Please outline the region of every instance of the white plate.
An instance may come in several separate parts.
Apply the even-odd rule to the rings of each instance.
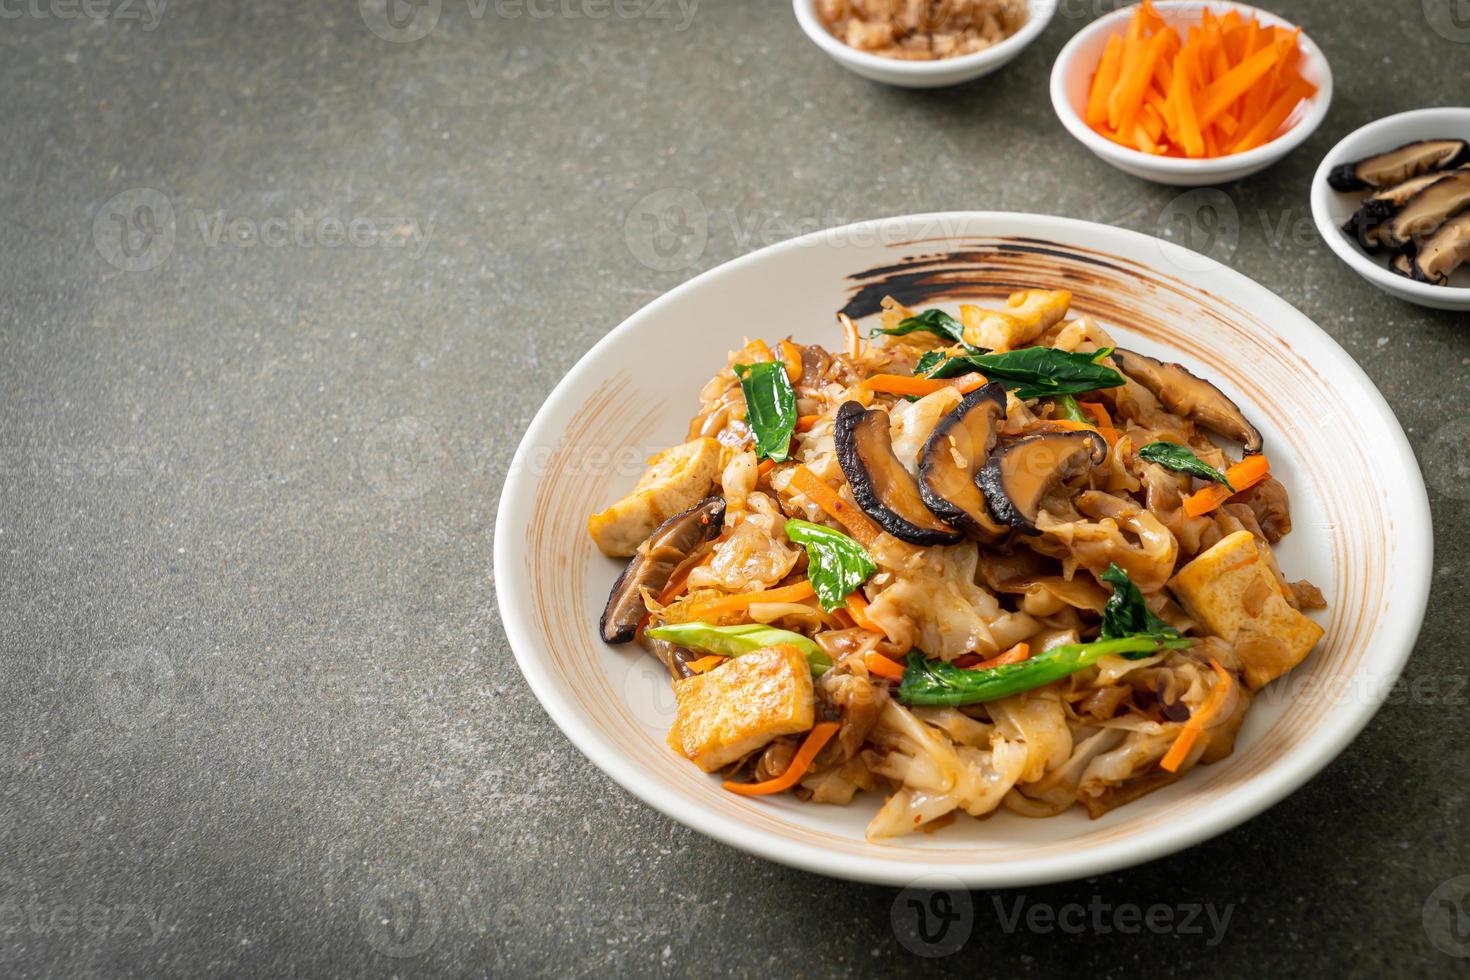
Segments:
[[[1462,267],[1450,278],[1450,285],[1439,286],[1418,282],[1390,271],[1386,256],[1367,255],[1341,228],[1368,192],[1339,193],[1331,188],[1326,179],[1333,167],[1420,140],[1439,138],[1470,139],[1470,107],[1440,107],[1410,111],[1379,119],[1349,134],[1324,157],[1311,184],[1311,208],[1318,231],[1332,251],[1361,277],[1391,295],[1422,306],[1459,311],[1470,310],[1470,267]]]
[[[725,843],[778,862],[838,877],[898,885],[937,873],[972,887],[1016,886],[1086,876],[1156,858],[1220,833],[1280,800],[1327,764],[1365,725],[1395,681],[1418,632],[1427,600],[1432,543],[1426,492],[1414,457],[1390,409],[1351,358],[1308,319],[1264,288],[1203,256],[1137,233],[1064,218],[1002,213],[951,213],[890,218],[808,235],[731,261],[658,298],[607,335],[568,373],[537,414],[514,458],[498,512],[494,572],[505,629],[524,675],[549,714],[580,750],[621,785],[670,817]],[[1232,757],[1092,822],[1080,808],[1051,819],[1024,819],[1007,813],[881,844],[866,843],[862,831],[881,801],[868,795],[845,807],[804,804],[791,797],[752,799],[730,794],[663,743],[674,705],[664,669],[636,646],[609,647],[598,641],[597,620],[620,565],[597,554],[585,531],[586,517],[632,488],[645,455],[684,439],[700,388],[747,335],[841,345],[833,311],[865,312],[889,289],[910,304],[954,306],[962,297],[996,299],[1022,287],[1072,289],[1074,310],[1095,315],[1122,344],[1182,361],[1221,386],[1262,430],[1273,470],[1291,491],[1295,528],[1278,549],[1287,576],[1315,581],[1329,600],[1324,643],[1291,675],[1259,694]]]

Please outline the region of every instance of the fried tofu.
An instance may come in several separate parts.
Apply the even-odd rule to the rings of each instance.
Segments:
[[[999,352],[1004,352],[1028,345],[1066,316],[1072,297],[1069,290],[1021,290],[1011,294],[1003,311],[993,311],[970,305],[961,305],[965,342]]]
[[[813,684],[807,660],[800,650],[790,645],[777,645],[737,657],[707,672],[677,681],[674,686],[678,711],[668,736],[669,745],[708,772],[714,772],[760,748],[778,736],[808,731],[814,722]]]
[[[649,468],[629,495],[605,510],[590,517],[588,523],[589,533],[600,550],[609,557],[630,557],[653,530],[667,519],[692,507],[708,494],[720,470],[721,446],[714,438],[699,438],[656,454],[647,460]]]
[[[1305,658],[1325,632],[1322,627],[1292,607],[1262,552],[1267,546],[1246,529],[1227,536],[1187,564],[1167,584],[1191,617],[1202,623],[1208,631],[1232,644],[1241,661],[1247,686],[1256,690],[1295,667]]]

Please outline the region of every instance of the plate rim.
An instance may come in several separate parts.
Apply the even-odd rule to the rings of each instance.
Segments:
[[[1422,472],[1397,415],[1360,365],[1326,331],[1269,288],[1230,267],[1171,242],[1133,230],[1074,218],[1027,212],[989,211],[944,211],[889,216],[811,232],[734,257],[666,291],[625,318],[578,359],[546,397],[527,428],[511,460],[497,508],[493,552],[494,583],[503,628],[520,671],[547,714],[578,751],[625,790],[673,820],[736,849],[784,865],[835,878],[903,887],[923,877],[945,876],[965,887],[1017,887],[1083,878],[1145,863],[1208,840],[1253,818],[1307,783],[1352,743],[1379,710],[1400,675],[1421,630],[1428,602],[1433,565],[1432,518]],[[550,424],[552,406],[560,404],[595,367],[597,356],[636,324],[709,280],[781,252],[818,246],[824,238],[869,234],[913,224],[956,229],[1009,221],[1032,231],[1100,233],[1189,255],[1240,289],[1255,291],[1293,322],[1289,329],[1314,331],[1334,360],[1333,368],[1346,373],[1370,396],[1393,441],[1390,463],[1402,471],[1411,491],[1400,501],[1403,533],[1419,539],[1407,543],[1405,605],[1386,627],[1393,641],[1362,688],[1363,697],[1332,735],[1299,747],[1293,758],[1254,777],[1226,797],[1235,804],[1196,816],[1143,842],[1128,837],[1061,856],[1005,864],[956,866],[939,850],[933,860],[898,862],[878,856],[838,856],[705,811],[695,800],[668,794],[636,765],[625,762],[554,689],[554,680],[536,654],[539,641],[519,608],[528,600],[527,587],[516,575],[515,543],[505,529],[526,523],[516,519],[537,484],[525,461]],[[956,230],[951,238],[989,233]],[[877,241],[902,243],[885,236]]]

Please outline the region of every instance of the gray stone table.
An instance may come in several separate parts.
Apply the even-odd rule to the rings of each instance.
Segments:
[[[1463,100],[1470,89],[1470,26],[1461,2],[1278,0],[1323,46],[1337,70],[1338,97],[1322,129],[1279,166],[1210,196],[1217,234],[1172,191],[1115,173],[1062,132],[1045,91],[1053,56],[1107,0],[1067,0],[1044,36],[998,76],[946,92],[902,92],[859,81],[815,50],[779,0],[427,0],[419,7],[350,0],[18,0],[0,5],[0,852],[0,976],[834,975],[940,971],[989,976],[1464,976],[1440,884],[1470,872],[1467,700],[1470,318],[1403,306],[1351,276],[1315,237],[1306,201],[1315,162],[1346,131],[1392,111]],[[1436,527],[1435,592],[1404,686],[1342,758],[1284,803],[1213,842],[1133,870],[1079,882],[971,898],[971,937],[953,956],[918,958],[891,926],[897,892],[809,876],[743,855],[662,818],[595,771],[553,726],[521,679],[501,630],[490,566],[496,501],[516,441],[554,383],[608,328],[697,271],[804,230],[893,213],[972,208],[1050,211],[1197,242],[1307,313],[1358,359],[1397,412],[1429,474]],[[639,201],[671,187],[693,194],[706,241],[651,261]],[[1124,934],[1131,910],[1207,904],[1226,926]]]

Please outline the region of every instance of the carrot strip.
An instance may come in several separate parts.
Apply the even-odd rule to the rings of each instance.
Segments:
[[[860,357],[862,353],[862,341],[860,333],[856,325],[847,314],[838,312],[837,316],[845,332],[847,347],[847,355],[854,359]]]
[[[905,671],[903,666],[891,659],[874,651],[870,651],[864,655],[864,662],[869,673],[894,681],[902,681]]]
[[[795,427],[795,432],[806,432],[811,430],[821,419],[821,415],[803,415],[798,417]]]
[[[1235,491],[1215,482],[1185,498],[1182,507],[1190,517],[1199,517],[1212,511],[1234,495],[1259,483],[1270,475],[1269,462],[1263,454],[1248,455],[1241,461],[1228,467],[1224,474]]]
[[[1027,642],[1019,642],[1009,649],[995,657],[980,662],[970,667],[962,669],[977,670],[992,669],[996,667],[1022,662],[1030,658],[1030,648]]]
[[[836,734],[841,726],[836,722],[824,722],[814,726],[809,733],[785,772],[771,779],[754,783],[738,783],[725,781],[722,788],[741,795],[767,795],[781,792],[791,788],[804,776],[826,743]]]
[[[1106,407],[1099,402],[1090,402],[1078,401],[1079,408],[1093,416],[1097,422],[1097,429],[1110,446],[1115,445],[1120,436]]]
[[[981,375],[973,372],[953,379],[934,379],[904,375],[880,374],[869,377],[860,382],[858,386],[870,391],[901,395],[925,396],[946,388],[955,388],[962,394],[967,394],[983,386],[988,380]]]
[[[725,662],[728,658],[718,655],[712,654],[690,662],[686,665],[688,669],[697,674],[701,674]]]
[[[1288,88],[1277,97],[1259,121],[1231,147],[1232,152],[1242,152],[1268,142],[1295,109],[1299,102],[1316,94],[1317,88],[1302,80],[1295,80]]]
[[[758,603],[798,602],[814,595],[815,591],[811,582],[805,579],[792,585],[768,590],[731,595],[702,601],[697,600],[691,607],[691,611],[697,611],[700,618],[709,615],[743,611],[753,604]]]
[[[758,467],[758,476],[763,476],[767,474],[773,469],[776,464],[774,460],[770,459],[762,460]]]
[[[856,625],[865,630],[886,635],[886,631],[868,616],[869,604],[860,590],[856,590],[847,597],[846,609]]]
[[[1195,111],[1191,92],[1193,72],[1192,53],[1180,55],[1175,73],[1173,90],[1171,96],[1178,119],[1182,145],[1187,155],[1191,157],[1202,157],[1206,151]]]
[[[1189,718],[1180,734],[1160,762],[1160,767],[1169,772],[1176,772],[1190,753],[1204,728],[1224,706],[1234,686],[1234,679],[1212,656],[1209,663],[1217,676],[1217,683],[1211,687],[1199,709]]]
[[[1109,121],[1119,132],[1130,133],[1142,103],[1143,94],[1154,73],[1154,66],[1163,53],[1168,40],[1168,34],[1161,32],[1150,36],[1139,54],[1131,62],[1126,60],[1118,83],[1109,99]]]
[[[793,385],[800,381],[804,372],[804,366],[800,351],[790,340],[782,339],[778,345],[788,378]]]
[[[1096,127],[1108,122],[1108,99],[1117,82],[1121,67],[1124,45],[1123,37],[1113,34],[1109,39],[1097,71],[1094,75],[1083,119],[1091,126]]]
[[[1277,44],[1250,57],[1209,85],[1202,95],[1202,107],[1199,114],[1200,125],[1209,125],[1270,72],[1275,65],[1285,54],[1284,44]]]
[[[843,499],[805,465],[798,465],[793,472],[790,485],[817,504],[830,516],[841,523],[857,541],[870,549],[883,533],[876,523],[856,506]]]

